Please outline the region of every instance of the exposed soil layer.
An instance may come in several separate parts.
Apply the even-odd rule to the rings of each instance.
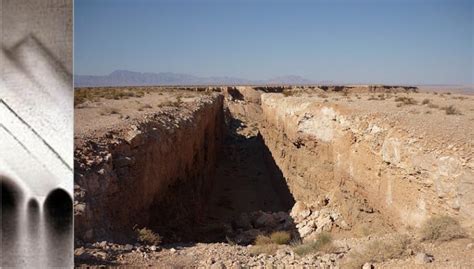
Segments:
[[[134,229],[145,227],[157,229],[170,240],[178,240],[189,232],[194,223],[201,221],[204,215],[203,206],[211,186],[223,127],[222,97],[218,95],[204,97],[195,102],[180,104],[180,107],[167,106],[155,112],[148,113],[142,117],[131,117],[122,121],[118,126],[103,124],[98,131],[79,133],[76,140],[75,218],[75,228],[76,238],[83,241],[100,240],[110,240],[120,242],[135,242]]]

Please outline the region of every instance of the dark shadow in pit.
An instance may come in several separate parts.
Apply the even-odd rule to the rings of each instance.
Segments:
[[[2,257],[0,267],[4,268],[17,266],[16,262],[17,253],[19,252],[17,243],[19,234],[20,216],[21,205],[24,198],[24,194],[18,185],[12,180],[3,176],[0,176],[1,200],[1,235],[2,233],[1,243]]]
[[[213,183],[213,187],[208,200],[206,219],[202,227],[200,242],[232,242],[240,244],[249,244],[248,240],[234,239],[240,234],[251,230],[255,233],[258,228],[262,233],[269,232],[273,229],[281,229],[282,225],[278,223],[271,227],[263,227],[254,220],[261,218],[270,218],[274,216],[282,216],[286,218],[285,230],[295,230],[294,224],[288,214],[295,202],[281,171],[275,162],[269,150],[266,146],[261,136],[255,128],[251,132],[244,135],[242,129],[251,130],[242,121],[229,117],[226,119],[227,131],[216,169],[216,173]],[[283,222],[283,219],[276,217],[276,222]],[[248,224],[241,225],[242,219]]]
[[[45,229],[45,234],[47,247],[48,266],[55,267],[67,267],[72,266],[73,256],[73,233],[72,229],[73,207],[72,197],[63,189],[55,189],[49,193],[43,205]]]

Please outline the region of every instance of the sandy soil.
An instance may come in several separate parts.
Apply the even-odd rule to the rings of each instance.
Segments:
[[[146,116],[147,114],[171,107],[177,107],[191,103],[206,94],[199,92],[169,89],[162,89],[159,91],[154,91],[147,93],[142,97],[131,97],[117,100],[100,98],[98,101],[94,100],[85,102],[76,106],[74,112],[74,117],[75,125],[74,134],[75,138],[94,135],[99,136],[104,133],[111,130],[116,130],[136,119],[140,119]],[[100,91],[101,87],[93,91]]]

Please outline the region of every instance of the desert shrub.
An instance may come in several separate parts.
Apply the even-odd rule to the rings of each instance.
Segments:
[[[428,106],[430,108],[439,108],[439,106],[435,104],[431,103],[429,103]]]
[[[370,243],[361,251],[354,251],[349,254],[348,259],[344,264],[344,268],[360,268],[366,263],[374,263],[386,261],[386,260],[400,258],[408,255],[407,250],[411,243],[411,241],[409,237],[405,235],[402,235],[390,240],[376,240]]]
[[[447,115],[460,115],[461,113],[452,105],[444,107],[442,107],[441,110],[444,110]]]
[[[400,104],[407,105],[416,105],[417,103],[418,102],[414,99],[410,97],[398,97],[394,100],[397,102],[400,102]]]
[[[423,105],[429,104],[430,102],[430,100],[428,99],[424,99],[422,102]]]
[[[182,103],[181,99],[178,101],[166,101],[159,104],[158,103],[158,107],[167,107],[165,106],[174,107],[179,107]]]
[[[271,244],[273,243],[271,238],[267,236],[262,235],[258,235],[255,240],[254,243],[256,245],[264,245]]]
[[[367,99],[370,100],[379,100],[373,95],[372,95]]]
[[[270,236],[271,241],[276,244],[282,245],[283,244],[287,244],[290,242],[291,238],[291,236],[289,232],[285,231],[276,231],[278,232],[273,232]]]
[[[288,97],[294,95],[295,92],[287,89],[286,89],[282,91],[282,94],[286,97]]]
[[[161,238],[158,234],[147,228],[141,228],[143,229],[138,229],[136,230],[138,242],[139,240],[140,242],[152,245],[159,245],[161,242]]]
[[[436,216],[428,219],[423,223],[420,229],[420,234],[421,240],[426,241],[448,241],[453,239],[465,237],[466,235],[465,231],[463,230],[458,221],[448,216]]]
[[[280,247],[276,244],[266,244],[262,245],[256,245],[251,247],[249,251],[250,254],[253,255],[266,254],[270,255],[274,255],[278,249]]]
[[[324,233],[320,233],[314,241],[297,245],[294,248],[294,252],[300,256],[303,256],[317,251],[326,250],[330,248],[332,242],[332,238],[330,234],[328,233],[322,232]]]

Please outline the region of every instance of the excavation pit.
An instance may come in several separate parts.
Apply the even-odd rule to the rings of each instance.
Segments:
[[[320,233],[330,233],[336,238],[357,238],[375,234],[381,235],[416,229],[431,215],[442,214],[452,216],[464,224],[472,220],[472,195],[470,181],[473,175],[468,147],[454,141],[468,141],[472,133],[455,132],[448,135],[425,124],[426,117],[440,125],[444,124],[454,130],[459,122],[471,126],[469,105],[472,100],[451,99],[466,115],[450,115],[421,104],[429,96],[434,103],[446,102],[445,98],[416,92],[410,87],[342,87],[329,87],[226,87],[177,89],[143,88],[144,96],[116,100],[99,96],[100,102],[84,100],[76,107],[75,197],[74,201],[76,245],[105,241],[123,244],[143,243],[137,236],[137,229],[147,228],[160,235],[163,245],[183,246],[202,243],[251,244],[258,234],[267,235],[279,230],[288,231],[295,240],[314,240]],[[417,105],[404,105],[401,97],[412,98]],[[95,115],[102,120],[92,123],[88,120]],[[440,146],[453,142],[453,147]],[[96,91],[101,89],[80,89]]]

